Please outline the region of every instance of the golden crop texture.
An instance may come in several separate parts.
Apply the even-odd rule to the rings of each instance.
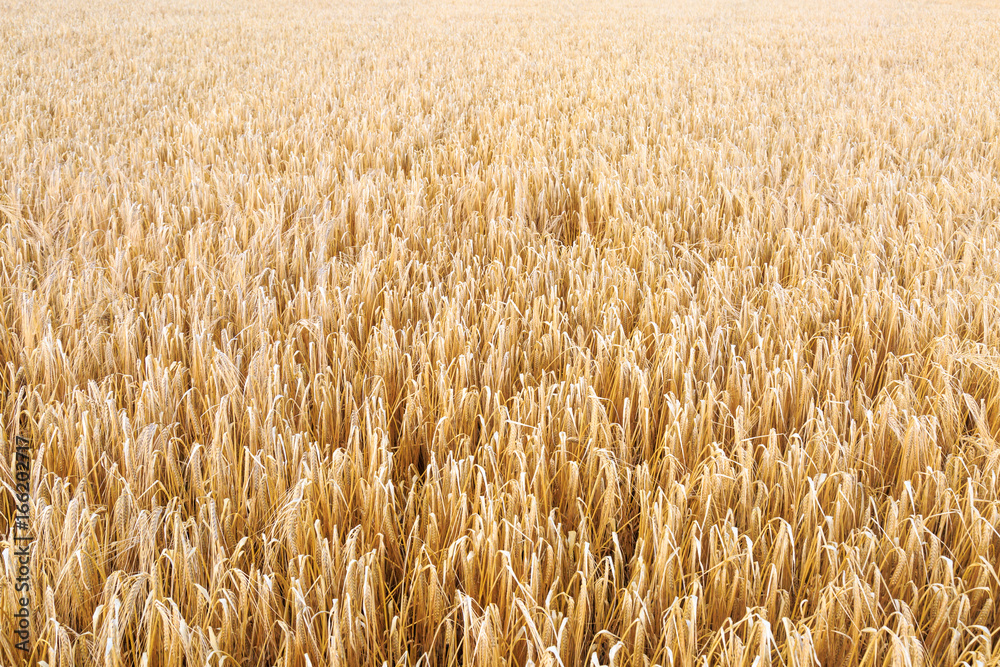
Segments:
[[[0,665],[191,667],[360,665],[628,667],[1000,665],[1000,6],[986,2],[486,1],[0,1]],[[31,441],[31,651],[15,648],[15,437]]]

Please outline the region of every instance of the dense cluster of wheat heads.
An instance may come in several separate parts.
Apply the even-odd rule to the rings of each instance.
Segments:
[[[1000,14],[990,5],[905,3],[540,3],[64,2],[3,0],[0,12],[0,648],[0,664],[180,667],[367,665],[467,666],[940,665],[1000,663],[1000,77]],[[12,531],[15,436],[31,440],[32,652],[15,649]]]

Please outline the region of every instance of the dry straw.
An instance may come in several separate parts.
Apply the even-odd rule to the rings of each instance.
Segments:
[[[464,665],[1000,665],[1000,478],[1000,159],[997,13],[983,3],[624,3],[317,3],[155,2],[151,5],[11,0],[0,12],[0,435],[1,531],[10,540],[15,433],[34,441],[31,558],[33,652],[16,652],[10,610],[0,615],[0,663],[64,665]],[[5,554],[0,596],[5,611],[17,608],[11,559]]]

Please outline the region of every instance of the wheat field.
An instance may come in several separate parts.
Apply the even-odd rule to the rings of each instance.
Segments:
[[[180,666],[867,666],[1000,665],[1000,6],[986,2],[555,2],[412,0],[408,2],[0,0],[0,665]],[[30,515],[30,566],[19,570],[16,516]],[[17,447],[29,450],[30,475],[18,478]],[[30,501],[21,508],[17,483],[30,477]]]

